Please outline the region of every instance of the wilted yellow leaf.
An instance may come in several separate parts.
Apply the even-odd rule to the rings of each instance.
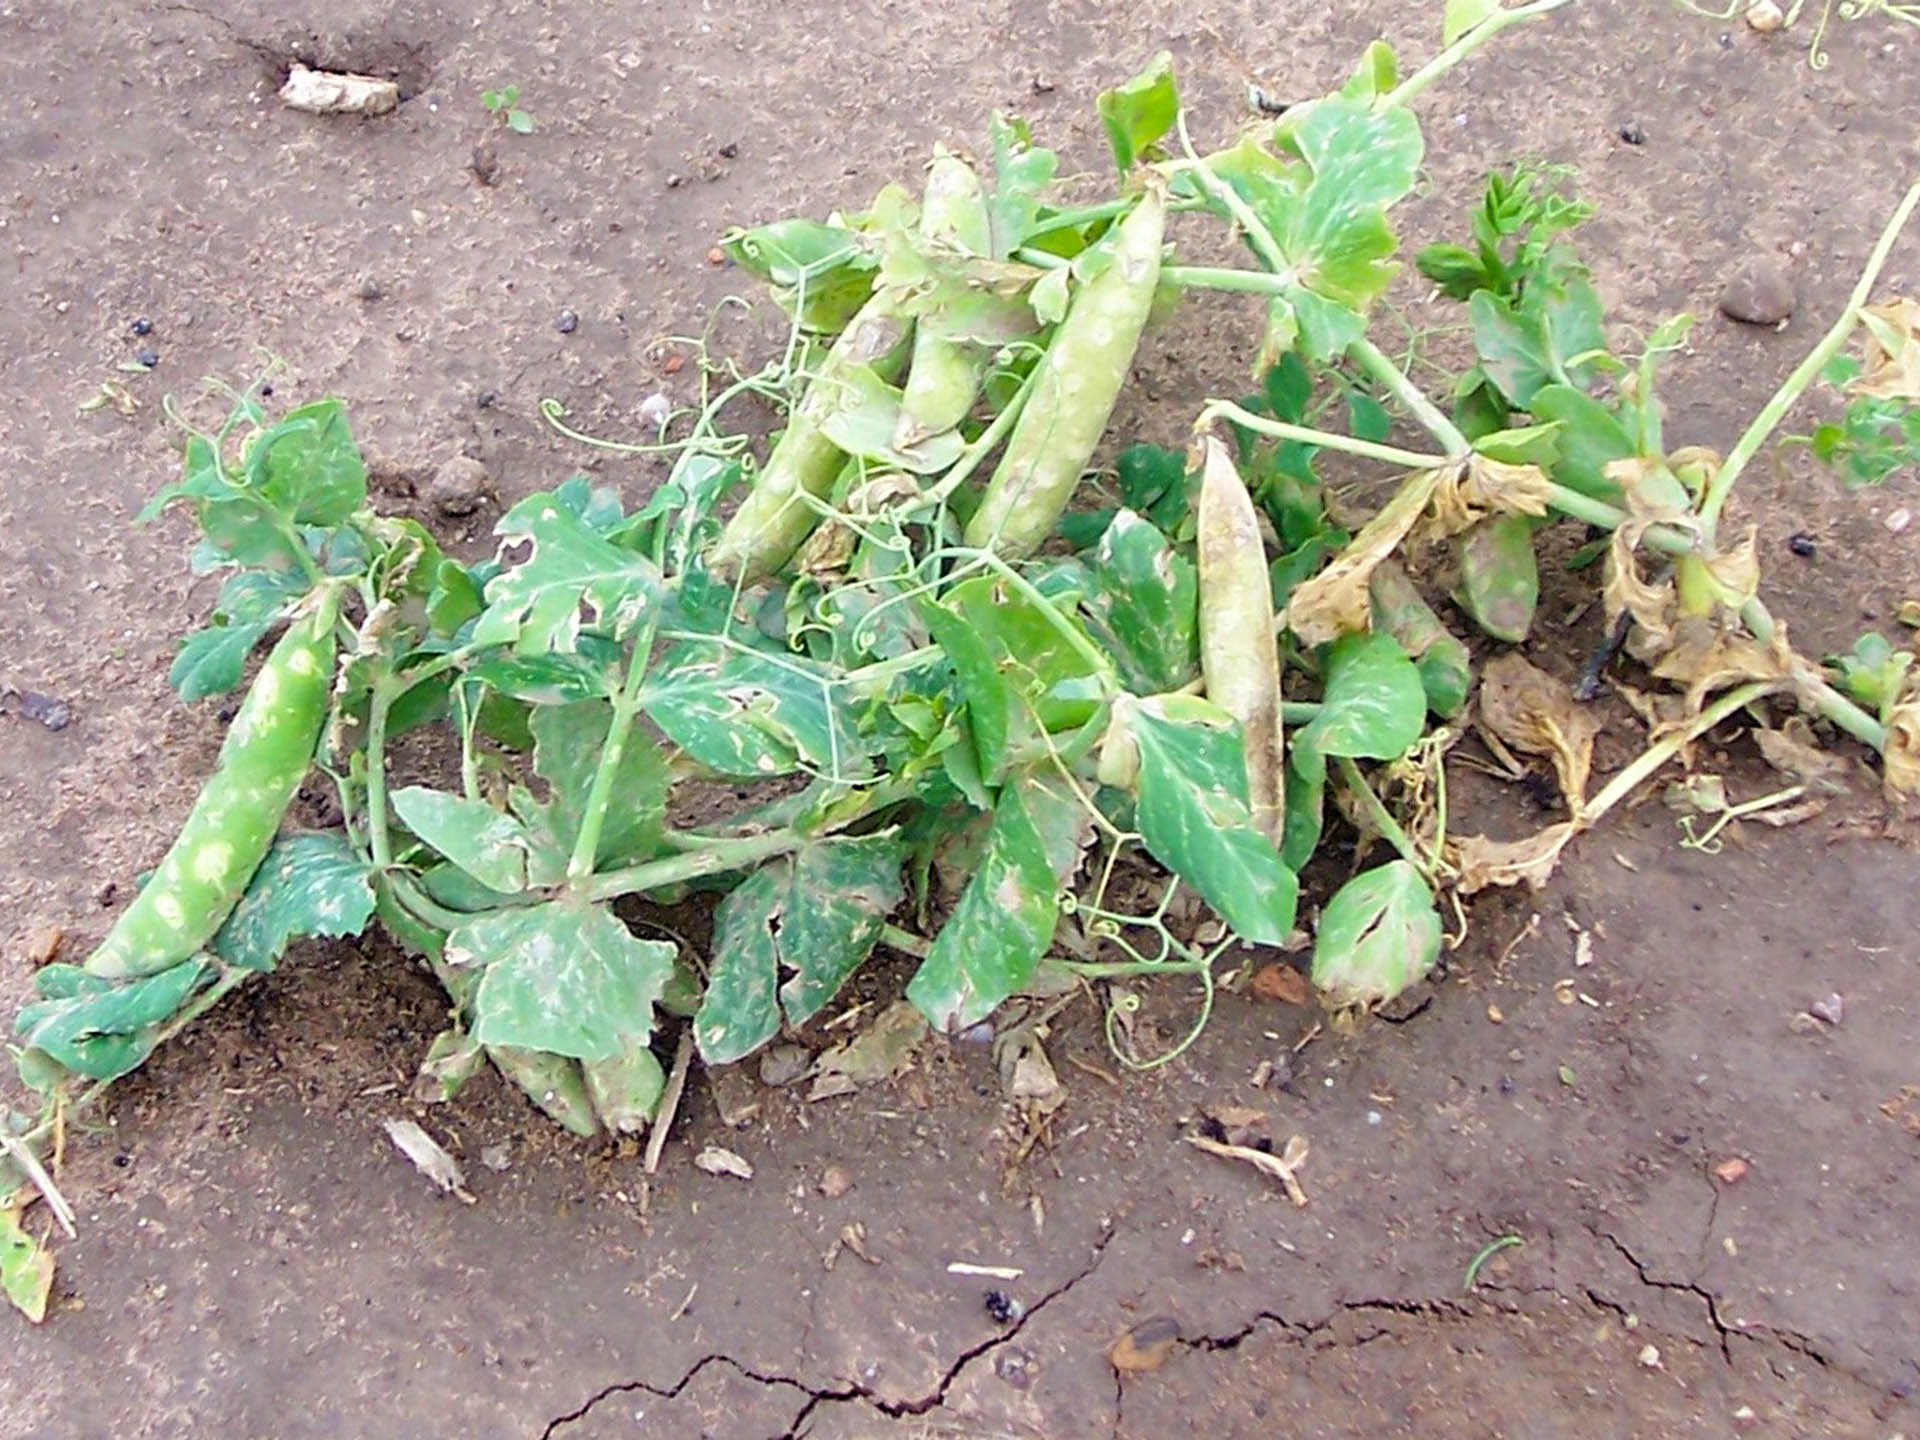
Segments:
[[[1920,401],[1920,302],[1904,298],[1862,309],[1861,320],[1867,335],[1862,373],[1847,387],[1855,395]]]
[[[1571,813],[1578,817],[1583,805],[1598,723],[1590,712],[1576,705],[1569,686],[1538,668],[1517,653],[1508,652],[1486,665],[1481,683],[1479,721],[1512,750],[1550,758]]]
[[[1368,631],[1371,620],[1370,581],[1374,568],[1398,546],[1421,517],[1442,480],[1458,473],[1458,465],[1411,473],[1391,501],[1357,533],[1344,551],[1324,570],[1295,588],[1285,614],[1285,625],[1309,648],[1336,639],[1342,634]]]
[[[1443,472],[1432,501],[1432,513],[1422,527],[1422,538],[1445,539],[1466,530],[1487,514],[1504,511],[1539,517],[1548,513],[1549,480],[1538,466],[1501,462],[1475,453],[1464,467]]]
[[[1448,860],[1457,873],[1456,891],[1464,897],[1493,886],[1511,886],[1524,883],[1536,891],[1547,884],[1566,846],[1580,830],[1579,822],[1571,821],[1554,824],[1519,841],[1496,841],[1482,835],[1455,836],[1448,842]]]

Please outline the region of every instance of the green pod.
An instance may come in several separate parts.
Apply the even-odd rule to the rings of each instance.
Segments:
[[[1398,562],[1388,558],[1376,567],[1369,582],[1373,627],[1390,635],[1415,662],[1431,712],[1441,720],[1449,720],[1463,708],[1473,680],[1467,645],[1450,632]]]
[[[922,324],[916,331],[893,445],[904,451],[960,425],[978,398],[988,356],[986,349],[978,344],[942,337],[934,327]],[[923,200],[919,235],[933,244],[978,257],[991,252],[991,221],[981,180],[970,164],[953,155],[939,154],[929,168]]]
[[[509,1046],[488,1046],[487,1057],[546,1114],[574,1134],[591,1139],[601,1132],[579,1063],[573,1059],[543,1051]]]
[[[1045,540],[1067,505],[1102,436],[1129,371],[1156,295],[1165,227],[1165,198],[1151,188],[1116,229],[1107,265],[1080,287],[1035,373],[1029,398],[1008,442],[1007,449],[965,531],[966,544],[1015,558],[1030,554]]]
[[[582,1062],[588,1096],[599,1119],[615,1134],[639,1134],[647,1128],[656,1112],[666,1084],[665,1072],[650,1049],[640,1046],[611,1060]]]
[[[733,515],[708,557],[708,568],[718,578],[752,583],[771,576],[787,563],[817,524],[819,514],[802,496],[825,499],[848,458],[825,434],[822,426],[853,392],[848,383],[854,371],[864,367],[890,383],[905,360],[908,324],[891,295],[883,292],[871,297],[827,352],[804,395],[788,416],[788,424],[749,494]]]
[[[1255,827],[1279,845],[1284,821],[1284,755],[1278,651],[1265,547],[1254,505],[1223,443],[1209,436],[1196,512],[1201,662],[1207,697],[1239,722],[1245,751],[1252,817]]]
[[[1526,515],[1502,513],[1483,518],[1459,541],[1459,581],[1453,597],[1482,630],[1491,637],[1509,643],[1521,643],[1527,636],[1538,600],[1539,585],[1532,526]]]
[[[217,767],[164,859],[84,965],[93,974],[116,979],[153,975],[190,958],[210,941],[236,905],[275,838],[287,808],[310,766],[328,710],[333,670],[337,592],[328,585],[312,612],[290,625],[261,668],[225,737]]]

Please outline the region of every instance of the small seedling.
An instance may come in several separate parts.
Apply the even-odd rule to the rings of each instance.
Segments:
[[[497,89],[484,90],[481,94],[481,100],[485,108],[515,133],[523,135],[532,134],[536,127],[534,119],[530,113],[518,105],[520,91],[517,85],[510,84]]]

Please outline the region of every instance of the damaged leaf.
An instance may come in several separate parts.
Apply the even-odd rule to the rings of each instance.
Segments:
[[[1534,666],[1521,655],[1510,652],[1495,658],[1484,669],[1480,694],[1479,721],[1503,743],[1517,752],[1550,758],[1569,810],[1577,817],[1584,804],[1598,724],[1592,713],[1576,704],[1569,686]]]
[[[1285,623],[1304,645],[1315,646],[1337,639],[1340,635],[1368,630],[1371,619],[1370,579],[1374,568],[1393,552],[1422,516],[1441,483],[1458,473],[1452,466],[1411,474],[1391,501],[1364,526],[1335,560],[1317,575],[1295,587],[1286,606]]]

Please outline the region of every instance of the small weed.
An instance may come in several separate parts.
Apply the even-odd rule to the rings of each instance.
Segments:
[[[517,85],[509,84],[498,88],[481,91],[481,101],[485,108],[516,134],[526,135],[533,133],[536,127],[534,119],[528,111],[518,105],[520,91]]]

